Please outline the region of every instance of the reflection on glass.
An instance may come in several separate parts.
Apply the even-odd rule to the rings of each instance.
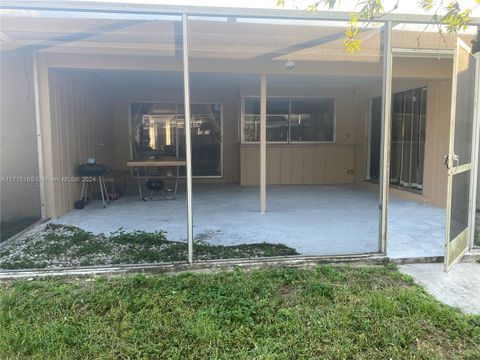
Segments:
[[[288,142],[288,115],[267,115],[267,124],[266,122],[267,129],[266,134],[268,142]],[[260,115],[245,115],[244,126],[244,130],[245,142],[260,142]]]
[[[291,141],[302,142],[302,141],[309,142],[320,141],[329,142],[334,140],[334,99],[301,99],[293,98],[291,104],[291,116],[290,120],[291,132]]]
[[[267,141],[272,142],[288,142],[288,113],[283,115],[267,115],[267,129],[266,133],[267,137]]]
[[[426,106],[427,88],[421,88],[399,93],[394,95],[393,108],[392,124],[391,175],[390,179],[391,183],[410,189],[419,190],[423,189],[423,169],[425,142]]]
[[[267,114],[270,115],[284,115],[288,116],[290,107],[289,100],[288,98],[267,98]]]
[[[256,142],[260,141],[260,116],[258,115],[245,115],[244,124],[244,132],[245,142]]]
[[[420,88],[399,93],[394,94],[392,100],[391,156],[390,165],[390,183],[408,189],[417,191],[422,190],[423,186],[424,155],[425,149],[427,88]],[[379,162],[381,131],[381,97],[372,100],[371,138],[370,157],[370,177],[374,180],[378,180],[379,174]]]
[[[185,158],[184,104],[132,104],[131,110],[132,114],[132,151],[134,160],[141,160],[171,158]],[[221,176],[221,104],[192,104],[191,111],[192,167],[193,176]]]
[[[267,98],[267,142],[330,142],[334,141],[334,98],[273,98]],[[244,142],[258,142],[260,139],[260,101],[258,97],[250,97],[244,99]]]
[[[260,102],[258,97],[254,98],[245,98],[244,102],[244,106],[245,114],[250,114],[259,115],[260,113]]]
[[[288,98],[267,98],[267,104],[266,108],[267,112],[267,120],[266,125],[267,129],[266,133],[267,141],[272,142],[288,142],[288,132],[289,110],[290,106]]]

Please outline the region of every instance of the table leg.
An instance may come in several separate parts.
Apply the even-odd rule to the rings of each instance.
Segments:
[[[85,184],[85,178],[82,177],[82,184],[81,195],[80,199],[83,200],[84,200],[84,196]]]
[[[104,192],[106,196],[107,202],[107,204],[110,204],[110,195],[109,197],[107,188],[106,183],[103,176],[101,177],[103,188],[104,188]],[[112,193],[113,195],[113,190]]]
[[[138,188],[139,192],[140,200],[143,200],[142,192],[141,188],[141,184],[140,179],[138,167],[136,169],[137,176],[137,180]]]
[[[175,183],[174,198],[176,198],[178,186],[179,178],[179,171],[180,167],[178,166],[176,166],[176,178]]]
[[[106,207],[104,195],[104,191],[102,183],[101,176],[98,176],[98,180],[100,188],[102,200],[103,205],[104,209]]]
[[[148,176],[147,167],[144,167],[145,181],[145,183],[148,190],[148,185],[147,187],[148,181]],[[149,198],[151,201],[152,197],[152,192],[150,192],[150,196]]]

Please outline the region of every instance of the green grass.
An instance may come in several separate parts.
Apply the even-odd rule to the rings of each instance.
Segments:
[[[377,267],[319,266],[311,270],[285,269],[223,272],[216,274],[192,274],[118,277],[81,280],[52,279],[6,282],[0,285],[0,359],[107,359],[128,358],[151,359],[462,359],[480,359],[480,316],[469,316],[438,302],[391,265]]]
[[[166,234],[161,231],[150,233],[142,231],[137,231],[129,233],[120,230],[108,236],[104,235],[95,235],[77,227],[52,224],[48,224],[43,231],[27,238],[20,244],[16,243],[4,250],[0,251],[0,268],[7,269],[18,269],[75,266],[152,263],[179,261],[187,261],[187,246],[186,242],[171,241],[167,240]],[[264,257],[277,256],[298,255],[296,250],[281,244],[272,244],[262,243],[231,246],[213,245],[200,241],[195,244],[195,259],[200,260]]]

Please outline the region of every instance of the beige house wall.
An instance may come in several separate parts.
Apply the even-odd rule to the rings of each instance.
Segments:
[[[444,81],[430,82],[427,84],[429,91],[427,102],[427,119],[424,174],[424,180],[425,186],[423,194],[427,201],[432,204],[441,207],[446,207],[447,179],[447,170],[444,164],[446,154],[448,154],[449,146],[450,123],[451,95],[452,92],[450,79]]]
[[[314,88],[268,88],[268,95],[285,95],[334,96],[336,100],[336,142],[331,144],[268,145],[268,183],[293,184],[339,183],[360,182],[365,178],[366,148],[366,124],[368,113],[368,100],[380,94],[380,79],[377,66],[370,64],[358,65],[352,62],[347,68],[338,64],[326,63],[321,66],[299,66],[298,75],[312,73],[332,76],[371,76],[373,83],[360,87]],[[442,172],[444,149],[447,145],[448,131],[450,92],[448,79],[451,75],[451,60],[434,60],[399,58],[394,61],[394,92],[425,85],[429,86],[425,180],[423,200],[439,206],[444,206],[446,175]],[[203,181],[239,182],[243,185],[256,185],[258,177],[258,145],[239,145],[240,100],[242,95],[252,95],[253,90],[242,88],[215,89],[214,84],[205,84],[205,89],[192,88],[192,102],[221,102],[223,106],[223,153],[224,179],[201,180]],[[50,86],[45,74],[48,68],[95,70],[129,70],[176,71],[181,70],[181,64],[176,59],[147,57],[69,54],[53,54],[43,53],[40,68],[42,131],[51,138],[56,128],[56,118],[50,112],[50,102],[57,104],[45,90]],[[112,150],[106,163],[113,168],[123,169],[130,156],[129,123],[129,103],[147,101],[183,102],[182,88],[173,89],[166,86],[146,86],[134,85],[122,88],[111,86],[105,83],[95,100],[103,102],[102,95],[109,93],[113,100],[109,113],[113,118],[107,128]],[[265,71],[269,74],[285,74],[284,67],[270,66],[266,63],[229,60],[223,61],[191,60],[192,71],[205,72],[230,72],[254,75]],[[71,208],[78,189],[66,185],[48,184],[46,197],[50,207],[49,216],[57,216]],[[59,165],[55,165],[55,140],[44,143],[46,174],[58,173]],[[52,103],[52,112],[63,111]],[[61,189],[60,195],[54,196],[56,189]],[[421,81],[410,79],[420,77]],[[71,101],[72,107],[77,102]]]
[[[38,177],[38,163],[33,84],[32,54],[30,49],[26,48],[17,50],[0,51],[0,72],[1,82],[0,95],[0,177]],[[21,182],[13,181],[0,182],[0,197],[1,208],[0,213],[2,221],[18,221],[22,219],[40,218],[40,183],[36,181]]]
[[[111,100],[102,80],[93,74],[58,71],[49,72],[51,134],[51,152],[46,154],[51,165],[47,175],[61,180],[50,183],[49,194],[52,198],[54,206],[50,203],[47,207],[47,216],[56,217],[72,209],[75,201],[80,199],[81,183],[69,180],[78,176],[77,171],[78,165],[86,162],[88,158],[95,158],[100,163],[112,163],[115,156],[112,138],[113,119],[112,114]]]

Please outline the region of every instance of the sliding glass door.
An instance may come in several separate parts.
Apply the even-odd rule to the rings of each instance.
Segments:
[[[172,158],[185,159],[185,133],[184,108],[183,104],[167,103],[133,103],[131,107],[131,146],[132,160],[142,160]],[[222,112],[221,104],[206,104],[191,104],[192,168],[193,176],[206,177],[222,177]]]
[[[395,185],[408,190],[421,192],[423,187],[423,173],[424,163],[425,141],[426,109],[427,88],[416,89],[394,94],[392,104],[391,158],[390,169],[390,184]],[[371,108],[370,151],[369,178],[374,181],[378,181],[379,171],[379,165],[378,152],[381,128],[381,98],[372,99]]]
[[[395,185],[414,190],[422,190],[423,184],[423,166],[425,146],[426,93],[426,88],[421,88],[400,93],[393,96],[392,134],[391,153],[391,168],[390,183]]]

